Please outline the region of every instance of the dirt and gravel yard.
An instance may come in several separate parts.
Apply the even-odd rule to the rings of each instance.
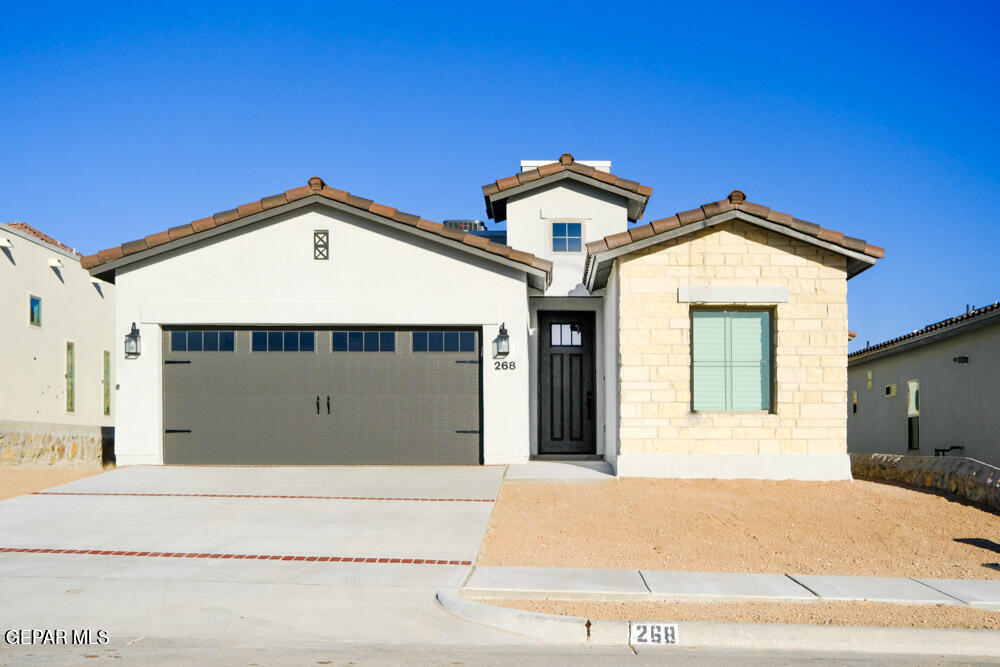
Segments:
[[[537,612],[576,616],[592,619],[659,620],[668,621],[701,620],[744,623],[766,623],[934,628],[1000,629],[1000,613],[971,608],[945,605],[902,605],[883,603],[847,602],[783,603],[754,601],[718,603],[671,602],[606,602],[535,600],[520,600],[498,601],[490,600],[491,604]]]
[[[49,488],[101,473],[103,469],[99,463],[90,464],[58,465],[45,465],[25,464],[0,467],[0,501],[10,498]]]
[[[602,568],[640,568],[670,570],[950,578],[1000,579],[1000,515],[943,496],[903,487],[859,480],[827,483],[787,481],[620,479],[596,482],[504,482],[478,557],[478,565]]]

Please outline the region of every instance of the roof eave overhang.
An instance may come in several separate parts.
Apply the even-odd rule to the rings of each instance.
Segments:
[[[862,362],[870,362],[882,358],[934,343],[990,325],[1000,324],[1000,310],[926,332],[912,338],[901,340],[896,343],[868,351],[862,350],[848,356],[848,365],[852,366]]]
[[[628,220],[634,222],[641,219],[648,201],[648,197],[617,186],[606,183],[569,170],[565,170],[548,176],[524,183],[509,189],[485,196],[486,212],[489,218],[497,222],[506,221],[506,200],[511,197],[526,193],[541,187],[551,185],[565,180],[569,180],[623,197],[627,200],[627,214]]]
[[[618,257],[708,228],[735,220],[743,221],[836,253],[847,258],[847,277],[851,278],[874,265],[877,259],[869,256],[817,238],[780,224],[751,215],[739,210],[731,210],[701,221],[682,226],[668,232],[658,234],[592,255],[587,260],[584,275],[584,285],[591,291],[604,288],[614,262]]]
[[[551,274],[541,269],[497,255],[453,239],[440,236],[414,226],[407,225],[316,194],[306,197],[193,234],[92,267],[89,273],[112,283],[117,270],[160,255],[261,222],[270,218],[308,206],[320,205],[420,237],[523,272],[527,275],[529,287],[540,290],[546,289],[551,280]]]

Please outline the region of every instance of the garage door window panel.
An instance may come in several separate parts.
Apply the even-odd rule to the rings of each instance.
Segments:
[[[251,337],[251,351],[256,352],[315,352],[315,331],[281,330],[278,331],[253,331]]]
[[[235,331],[213,331],[192,330],[175,330],[170,332],[170,349],[174,352],[192,352],[196,351],[215,352],[235,352]]]
[[[395,332],[389,331],[332,331],[332,352],[395,352]]]
[[[414,331],[412,341],[412,352],[475,352],[475,333],[471,331]]]

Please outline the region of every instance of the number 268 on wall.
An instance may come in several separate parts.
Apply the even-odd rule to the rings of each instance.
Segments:
[[[500,370],[504,371],[516,369],[516,361],[494,361],[494,370]]]

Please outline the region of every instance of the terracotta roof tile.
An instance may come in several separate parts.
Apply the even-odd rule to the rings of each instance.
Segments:
[[[745,213],[782,225],[817,238],[866,255],[878,259],[884,257],[884,249],[870,244],[860,239],[845,236],[842,232],[826,229],[817,225],[771,209],[745,200],[745,194],[739,190],[733,190],[727,199],[709,203],[699,208],[682,212],[670,217],[654,221],[646,225],[631,228],[628,233],[609,235],[601,241],[586,244],[588,256],[614,249],[632,242],[668,232],[682,226],[724,213],[729,210],[741,210]]]
[[[237,208],[240,218],[249,215],[261,212],[263,208],[261,201],[256,201],[242,205]]]
[[[682,226],[706,219],[705,213],[700,207],[698,208],[677,213],[676,216]]]
[[[100,263],[100,259],[98,254],[91,254],[93,255],[81,256],[81,266],[85,269],[89,269],[94,266],[98,265]]]
[[[901,342],[938,330],[979,317],[1000,311],[1000,301],[977,309],[970,309],[967,313],[940,321],[904,335],[873,345],[868,346],[863,349],[854,352],[848,355],[849,358],[858,356],[889,347]]]
[[[196,233],[204,231],[215,227],[215,221],[214,216],[193,221],[191,225],[193,232]]]
[[[681,225],[678,217],[675,215],[670,217],[652,221],[649,226],[653,229],[654,234],[658,234],[667,232],[677,228]]]
[[[229,210],[220,212],[213,215],[213,218],[216,226],[224,224],[237,219],[242,216],[239,209],[231,209]]]
[[[557,162],[542,165],[535,169],[525,171],[510,177],[500,179],[482,187],[484,197],[489,197],[522,184],[565,171],[571,171],[607,184],[621,188],[648,198],[652,193],[652,188],[596,169],[592,166],[578,163],[570,153],[564,153]]]
[[[440,223],[423,219],[419,217],[328,186],[318,177],[312,177],[306,186],[295,188],[226,211],[160,232],[118,247],[107,249],[86,258],[88,269],[146,249],[162,245],[273,208],[313,195],[321,196],[405,225],[414,226],[442,237],[545,271],[551,280],[552,263],[535,256],[460,230],[447,227]],[[24,223],[10,223],[19,226]]]
[[[24,222],[11,222],[5,224],[9,227],[17,229],[49,244],[57,247],[63,250],[79,255],[75,250],[67,246],[29,224]]]
[[[124,255],[129,255],[147,249],[147,245],[145,239],[140,239],[122,244],[121,249]]]
[[[145,239],[147,247],[153,247],[170,242],[171,238],[168,231],[166,231],[146,236]]]
[[[187,224],[185,225],[176,226],[167,230],[167,231],[172,241],[190,235],[194,233],[193,224]]]
[[[286,204],[288,200],[283,192],[279,194],[266,197],[261,200],[262,208],[265,210]]]

